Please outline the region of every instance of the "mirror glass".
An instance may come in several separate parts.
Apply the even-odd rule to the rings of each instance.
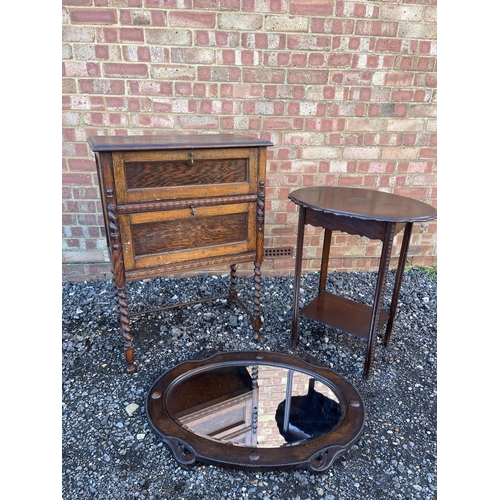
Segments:
[[[267,448],[290,446],[327,434],[341,423],[344,411],[340,399],[331,387],[307,373],[279,366],[256,364],[252,365],[226,365],[189,373],[173,384],[164,400],[168,412],[175,421],[190,431],[207,439],[220,441],[237,445]]]

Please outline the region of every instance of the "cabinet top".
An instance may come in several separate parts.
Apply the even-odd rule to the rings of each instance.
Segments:
[[[137,136],[93,136],[88,138],[88,142],[92,150],[96,152],[127,151],[177,149],[181,148],[186,149],[213,148],[242,147],[264,147],[273,146],[272,142],[266,140],[239,135],[231,134],[187,134],[183,135],[159,135]]]

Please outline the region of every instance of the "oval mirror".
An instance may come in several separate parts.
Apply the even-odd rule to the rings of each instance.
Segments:
[[[346,451],[360,436],[364,423],[364,407],[360,396],[351,384],[307,355],[295,356],[258,351],[223,353],[204,352],[195,359],[174,367],[157,380],[148,393],[146,404],[148,420],[155,431],[169,447],[179,463],[189,466],[197,461],[229,467],[263,470],[305,467],[317,472],[328,470],[337,456]]]

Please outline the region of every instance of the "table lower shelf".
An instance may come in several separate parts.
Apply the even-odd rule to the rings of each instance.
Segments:
[[[353,335],[363,340],[368,340],[372,311],[372,307],[349,299],[338,296],[328,292],[321,292],[315,299],[299,311],[299,315],[327,325]],[[386,310],[381,310],[379,320],[377,331],[384,325],[391,315]]]

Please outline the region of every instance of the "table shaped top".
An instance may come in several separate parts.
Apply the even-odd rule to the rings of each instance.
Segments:
[[[92,150],[97,152],[114,151],[138,151],[142,150],[187,149],[213,148],[274,146],[272,142],[266,140],[234,134],[174,134],[170,135],[123,136],[93,136],[88,138],[88,142]]]
[[[300,206],[340,216],[352,217],[365,220],[372,220],[392,222],[413,222],[426,221],[436,218],[437,212],[435,208],[428,204],[406,197],[384,192],[361,188],[320,186],[302,188],[289,193],[289,199]]]

